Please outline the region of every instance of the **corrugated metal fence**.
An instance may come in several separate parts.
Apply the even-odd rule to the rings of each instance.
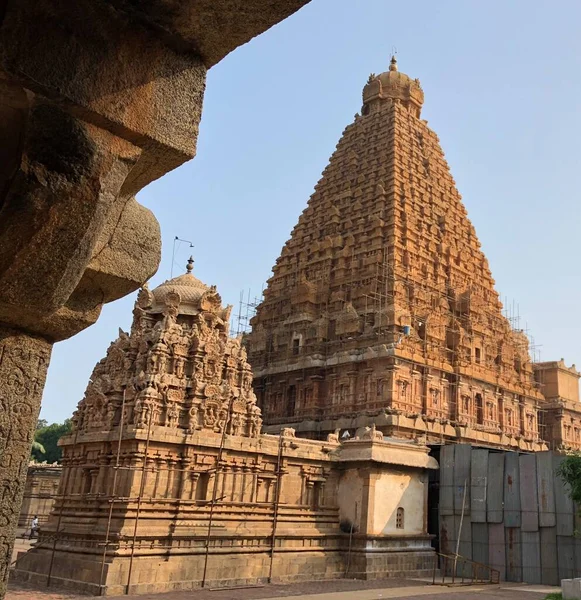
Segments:
[[[581,529],[578,513],[555,471],[562,457],[552,452],[525,454],[474,448],[468,445],[445,445],[440,450],[439,522],[440,552],[453,553],[458,547],[458,554],[475,561],[487,564],[499,570],[503,580],[558,585],[562,578],[581,577],[581,538],[575,537],[575,532]]]

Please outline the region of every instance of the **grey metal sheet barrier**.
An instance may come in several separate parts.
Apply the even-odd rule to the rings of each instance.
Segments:
[[[486,523],[487,519],[486,514],[486,499],[488,471],[488,450],[484,449],[472,449],[471,458],[471,480],[470,511],[472,523]]]
[[[541,584],[541,567],[540,544],[540,535],[539,531],[521,531],[521,537],[523,582],[531,584]]]
[[[454,453],[454,515],[460,515],[464,510],[464,514],[470,514],[470,493],[471,477],[470,473],[471,465],[471,456],[472,448],[468,445],[456,445]]]
[[[455,445],[451,444],[441,447],[440,454],[440,472],[439,495],[439,511],[440,515],[454,515],[454,453]]]
[[[490,452],[488,458],[487,504],[487,519],[488,523],[502,523],[503,519],[503,496],[504,490],[503,486],[504,468],[504,453],[498,452]]]
[[[488,525],[489,537],[489,565],[496,569],[500,572],[501,581],[506,579],[506,562],[505,539],[505,529],[503,523],[493,523]]]
[[[558,574],[558,562],[556,538],[556,527],[541,527],[540,532],[541,575],[541,583],[547,585],[559,585],[560,582]]]
[[[456,538],[455,517],[452,515],[440,515],[439,524],[439,536],[440,552],[444,554],[451,554],[455,552],[456,544]]]
[[[489,560],[489,542],[488,523],[472,523],[472,559],[477,562],[484,564],[488,564]]]
[[[518,582],[522,581],[522,560],[521,537],[521,530],[517,527],[505,528],[506,560],[506,581]]]
[[[565,457],[561,456],[553,456],[553,466],[555,471],[554,476],[555,505],[557,533],[558,536],[572,536],[574,532],[573,502],[570,497],[568,488],[560,477],[556,474],[556,470]]]
[[[581,577],[581,537],[573,537],[575,552],[575,577]]]
[[[557,535],[558,574],[559,580],[564,579],[575,578],[575,543],[574,538],[567,536],[563,536]]]
[[[472,530],[469,515],[465,516],[460,527],[461,517],[455,515],[455,519],[460,535],[460,543],[458,549],[458,554],[463,557],[468,559],[472,559],[473,552],[472,539]],[[472,569],[471,565],[463,563],[458,572],[459,576],[472,577]]]
[[[520,527],[521,523],[521,508],[520,495],[519,472],[519,457],[517,453],[509,452],[505,452],[505,459],[504,488],[504,524],[506,528],[513,528]]]
[[[581,538],[576,538],[574,533],[581,530],[581,519],[555,472],[561,458],[552,453],[523,454],[449,445],[449,451],[442,448],[440,476],[446,490],[440,496],[440,546],[443,552],[455,553],[457,546],[460,555],[499,569],[501,579],[538,584],[558,585],[560,578],[581,576]],[[470,488],[467,493],[467,505],[470,497],[470,511],[465,511],[459,547],[456,544],[461,513],[463,485],[467,470],[470,478]]]
[[[540,452],[536,454],[537,468],[537,479],[539,507],[539,527],[552,527],[556,525],[554,487],[553,480],[554,476],[553,471],[552,456],[552,452]]]
[[[519,455],[520,487],[521,511],[521,528],[522,532],[537,532],[539,527],[538,506],[537,475],[536,472],[536,458],[534,454]]]

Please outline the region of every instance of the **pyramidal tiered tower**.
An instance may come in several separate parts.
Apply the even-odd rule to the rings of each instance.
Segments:
[[[545,447],[539,436],[538,409],[543,397],[534,381],[526,337],[505,319],[487,262],[457,190],[437,137],[420,116],[424,95],[419,81],[399,72],[393,57],[388,71],[377,76],[372,74],[363,90],[363,110],[345,130],[324,173],[274,267],[273,274],[253,322],[248,354],[255,374],[255,388],[267,427],[293,424],[298,434],[316,438],[336,429],[353,429],[373,423],[387,435],[410,438],[427,435],[427,441],[459,440],[496,446],[538,450]]]

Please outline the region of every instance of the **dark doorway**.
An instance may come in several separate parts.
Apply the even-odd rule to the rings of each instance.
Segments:
[[[438,515],[439,511],[439,469],[430,469],[428,472],[428,513],[427,517],[428,523],[428,533],[434,536],[432,539],[432,545],[437,552],[439,552],[439,519]],[[431,446],[430,456],[434,457],[440,463],[440,446]]]

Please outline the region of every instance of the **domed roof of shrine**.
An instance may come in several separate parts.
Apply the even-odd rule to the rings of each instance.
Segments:
[[[186,269],[186,273],[166,281],[151,291],[154,302],[154,311],[163,310],[168,303],[175,303],[177,299],[176,294],[179,296],[179,313],[190,313],[188,307],[197,309],[202,299],[206,294],[210,294],[219,297],[214,286],[209,286],[205,284],[192,274],[194,258],[190,257]]]
[[[378,75],[372,74],[369,79],[363,90],[363,103],[364,107],[375,100],[391,99],[413,104],[417,109],[421,109],[424,101],[424,94],[418,79],[413,79],[404,73],[399,72],[395,55],[391,59],[389,70]]]

